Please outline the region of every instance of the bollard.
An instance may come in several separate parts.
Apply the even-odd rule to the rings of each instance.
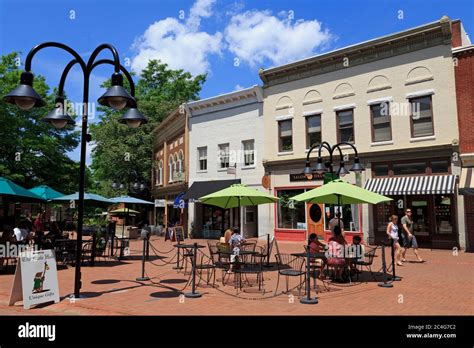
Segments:
[[[389,283],[387,277],[387,272],[385,258],[385,245],[382,245],[382,265],[384,277],[384,279],[383,283],[379,283],[378,286],[380,287],[389,288],[393,287],[393,284]]]
[[[267,260],[265,265],[264,266],[264,267],[269,268],[273,267],[270,264],[270,254],[271,250],[270,249],[270,234],[267,234]]]
[[[317,304],[319,300],[315,297],[316,298],[311,298],[311,289],[310,268],[310,245],[308,242],[308,247],[306,257],[306,297],[301,299],[300,298],[300,303],[305,304]]]
[[[192,264],[192,292],[185,293],[184,296],[188,298],[198,298],[202,296],[203,295],[195,291],[196,284],[195,280],[196,272],[197,252],[198,248],[197,247],[197,243],[194,243],[193,249]]]
[[[396,275],[396,265],[395,258],[394,245],[394,241],[392,241],[391,248],[392,267],[392,275],[390,279],[392,281],[401,281],[401,278],[397,276]]]
[[[177,248],[177,259],[176,266],[175,266],[172,268],[178,270],[183,269],[182,265],[180,265],[180,249],[182,248],[178,247]],[[184,249],[183,251],[183,264],[184,262]],[[180,242],[178,239],[178,244],[179,246]]]
[[[141,277],[136,278],[137,281],[145,281],[150,280],[148,276],[147,278],[145,275],[145,260],[146,256],[147,240],[146,235],[144,239],[143,237],[143,241],[142,260],[142,268]]]
[[[96,234],[94,231],[92,234],[92,239],[91,262],[91,266],[94,266],[95,264],[96,245],[97,240],[96,239]]]

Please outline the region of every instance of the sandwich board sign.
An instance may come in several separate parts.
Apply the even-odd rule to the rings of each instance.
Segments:
[[[18,301],[23,300],[23,308],[28,309],[33,305],[54,301],[54,303],[58,303],[60,299],[58,285],[57,271],[55,254],[53,250],[38,250],[34,251],[27,251],[19,253],[19,261],[17,265],[13,284],[9,302],[9,306],[13,305]]]

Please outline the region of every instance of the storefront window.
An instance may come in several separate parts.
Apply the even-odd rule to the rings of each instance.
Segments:
[[[440,234],[453,234],[453,227],[451,203],[451,196],[435,195],[435,206],[436,228],[435,233]]]
[[[204,225],[208,227],[210,231],[215,230],[222,231],[230,227],[230,213],[229,209],[222,209],[218,207],[207,205],[203,205],[203,219]]]
[[[292,201],[290,198],[304,192],[304,189],[295,189],[291,190],[277,190],[277,197],[281,199],[278,201],[277,206],[278,228],[287,229],[306,229],[305,207],[305,203],[301,202]]]
[[[373,166],[373,171],[375,176],[388,176],[389,174],[389,165],[387,164],[379,164]]]
[[[426,162],[413,162],[411,163],[394,163],[393,165],[393,169],[394,175],[408,175],[425,174],[426,172]]]
[[[376,231],[381,232],[385,232],[388,224],[390,220],[390,216],[392,215],[391,210],[391,202],[384,202],[379,204],[375,205],[375,210],[376,218],[375,216],[376,227]]]
[[[325,205],[325,226],[326,230],[329,230],[329,223],[331,219],[336,218],[338,212],[342,211],[341,219],[344,224],[344,231],[359,231],[359,221],[358,204],[349,204],[347,205],[338,206],[336,205]]]
[[[445,160],[440,160],[438,161],[431,161],[431,170],[433,174],[442,173],[448,173],[449,171],[449,161]]]

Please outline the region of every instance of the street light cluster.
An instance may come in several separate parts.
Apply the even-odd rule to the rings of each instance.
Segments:
[[[340,163],[339,168],[336,173],[339,177],[343,177],[351,172],[360,173],[366,169],[360,164],[357,150],[353,144],[346,142],[342,142],[335,145],[331,147],[327,142],[323,142],[320,144],[312,146],[307,155],[306,165],[303,172],[308,180],[312,180],[315,174],[322,175],[327,172],[333,174],[334,174],[333,167],[333,154],[336,149],[339,151],[340,159]],[[343,145],[348,145],[354,150],[355,154],[354,162],[352,166],[349,170],[345,168],[345,164],[343,158],[341,147]],[[312,151],[318,147],[318,153],[317,162],[314,168],[311,168],[309,157]],[[321,156],[321,152],[323,148],[328,149],[330,157],[328,162],[324,163]]]
[[[98,100],[99,104],[113,108],[115,110],[121,110],[128,106],[128,109],[119,120],[120,123],[126,124],[131,128],[136,128],[148,121],[138,110],[136,100],[123,88],[123,77],[121,73],[114,72],[112,76],[112,85]],[[27,71],[21,74],[20,82],[19,86],[3,97],[6,102],[17,105],[22,110],[27,111],[34,107],[41,107],[47,104],[33,88],[33,81],[34,77],[31,72]],[[72,117],[67,113],[63,93],[63,88],[61,88],[55,101],[56,105],[54,109],[45,116],[42,121],[50,123],[55,127],[59,129],[64,127],[68,124],[71,125],[75,123]]]

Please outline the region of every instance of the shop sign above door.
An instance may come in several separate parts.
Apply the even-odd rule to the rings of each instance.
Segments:
[[[323,180],[323,175],[315,174],[313,174],[313,178],[310,180],[302,173],[298,173],[300,174],[289,174],[289,178],[290,182],[313,181]]]

